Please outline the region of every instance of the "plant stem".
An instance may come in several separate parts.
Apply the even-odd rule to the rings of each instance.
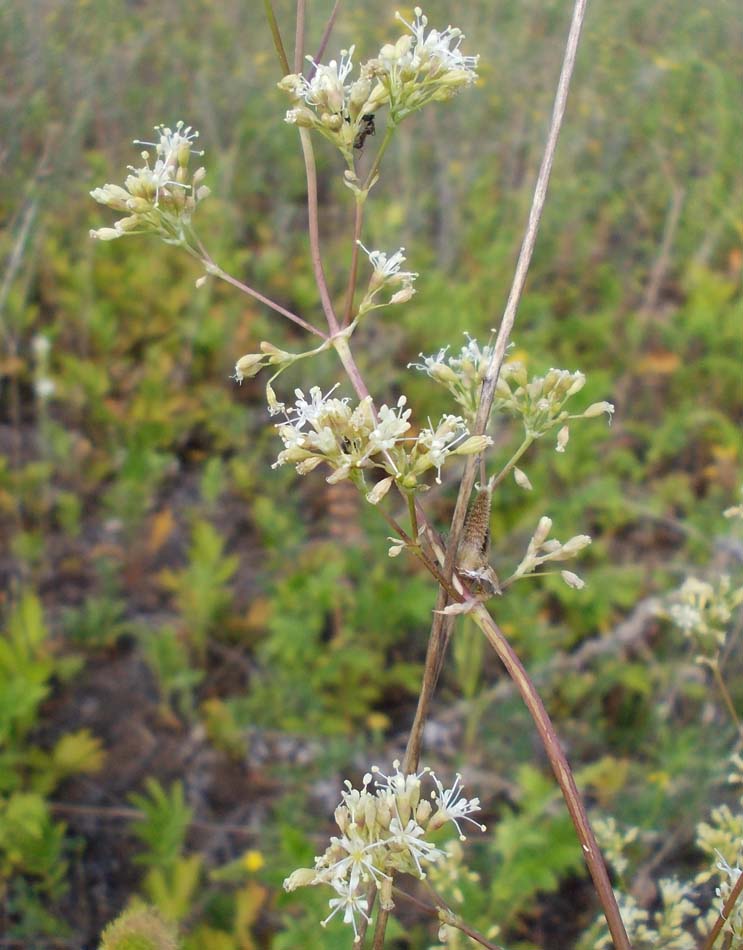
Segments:
[[[323,268],[320,247],[319,232],[317,184],[317,177],[313,146],[309,129],[299,128],[300,139],[304,158],[307,185],[308,224],[311,257],[315,279],[320,296],[322,307],[326,317],[331,336],[341,330],[333,308]]]
[[[372,950],[383,950],[384,946],[385,934],[386,928],[390,913],[389,911],[385,910],[380,906],[378,913],[373,939]]]
[[[353,299],[356,286],[358,270],[359,246],[363,223],[364,207],[368,196],[368,192],[378,172],[382,158],[394,134],[395,126],[391,125],[386,128],[385,134],[361,190],[362,194],[356,196],[356,203],[354,219],[354,229],[351,266],[345,304],[343,320],[343,327],[347,326],[350,322],[353,311]]]
[[[294,73],[299,74],[302,72],[302,68],[304,45],[306,4],[305,0],[297,0],[296,24],[295,35]]]
[[[719,665],[719,652],[713,662],[709,664],[712,670],[715,681],[721,693],[724,702],[731,717],[739,732],[741,732],[741,722],[738,716],[733,702],[729,692],[722,676]]]
[[[527,435],[522,443],[516,452],[504,467],[498,475],[494,478],[492,486],[493,490],[501,483],[532,444],[534,440],[533,436]]]
[[[221,279],[235,287],[242,292],[252,297],[285,317],[297,325],[327,341],[328,335],[303,319],[239,280],[228,274],[212,262],[208,267],[209,273]]]
[[[402,898],[430,916],[440,919],[439,908],[443,909],[446,913],[446,921],[447,925],[457,928],[472,939],[489,950],[505,950],[502,946],[493,943],[476,930],[470,927],[449,909],[445,903],[429,886],[429,890],[437,902],[437,906],[431,905],[396,887],[393,887],[393,893],[398,897]]]
[[[276,51],[283,71],[283,75],[291,74],[291,70],[283,43],[271,0],[264,0],[264,6],[266,15]]]
[[[345,302],[342,326],[346,327],[350,322],[353,310],[354,293],[356,286],[358,270],[359,248],[358,242],[361,236],[363,222],[364,206],[366,197],[357,196],[355,206],[351,264]]]
[[[317,52],[314,57],[314,62],[320,62],[323,56],[333,28],[340,5],[340,0],[336,0],[327,22]],[[314,65],[310,73],[310,79],[314,72]]]
[[[418,535],[418,522],[415,501],[414,495],[408,491],[407,495],[408,507],[412,534],[414,539],[417,539]]]
[[[632,950],[624,927],[602,856],[567,759],[563,751],[551,720],[535,687],[518,657],[493,619],[482,604],[472,611],[472,616],[505,666],[533,719],[561,790],[581,845],[585,861],[602,905],[616,950]]]
[[[702,950],[712,950],[717,938],[721,932],[733,909],[738,898],[743,890],[743,874],[740,874],[730,894],[725,902],[715,923],[706,941],[703,946]]]

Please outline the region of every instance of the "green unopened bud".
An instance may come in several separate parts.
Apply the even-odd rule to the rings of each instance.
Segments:
[[[492,438],[484,434],[479,436],[471,436],[454,449],[451,454],[456,455],[462,455],[477,454],[481,452],[487,447],[493,444]]]
[[[137,215],[130,215],[117,221],[115,225],[116,230],[127,232],[135,230],[143,224],[142,219]]]

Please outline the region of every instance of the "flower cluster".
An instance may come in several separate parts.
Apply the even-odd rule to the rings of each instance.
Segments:
[[[310,79],[301,74],[289,74],[280,81],[279,87],[291,96],[294,105],[286,114],[286,121],[297,126],[314,129],[339,148],[349,165],[353,169],[353,150],[362,148],[365,138],[374,132],[374,116],[383,106],[389,106],[390,120],[393,125],[429,102],[449,99],[464,86],[471,85],[476,79],[477,56],[464,56],[459,48],[464,37],[459,29],[449,26],[443,32],[433,29],[426,33],[428,20],[416,6],[414,23],[410,24],[397,14],[408,30],[396,43],[383,46],[377,57],[361,65],[358,79],[352,80],[354,46],[341,51],[340,58],[324,65],[307,56],[312,66]]]
[[[426,768],[417,773],[403,774],[396,760],[391,775],[386,775],[375,767],[364,776],[361,789],[355,789],[348,781],[334,816],[340,835],[332,837],[325,853],[316,858],[314,868],[298,869],[284,881],[285,890],[290,891],[300,886],[327,884],[333,888],[337,896],[330,900],[331,913],[322,923],[323,927],[337,914],[342,912],[344,922],[351,925],[358,941],[357,915],[368,919],[368,903],[364,895],[371,884],[379,889],[381,908],[388,910],[393,907],[392,892],[393,879],[396,874],[405,873],[424,879],[429,867],[446,859],[446,854],[426,837],[449,822],[454,824],[461,840],[465,840],[459,822],[468,821],[484,832],[485,827],[468,816],[479,809],[479,799],[463,799],[461,776],[457,775],[452,787],[446,790],[433,771]],[[422,796],[422,781],[426,777],[434,786],[429,799]]]
[[[526,554],[509,580],[513,580],[534,572],[536,568],[546,563],[563,561],[574,557],[582,550],[591,543],[591,538],[586,535],[577,535],[563,543],[556,539],[549,539],[549,535],[552,525],[552,520],[544,515],[539,522],[537,528],[529,542]],[[580,577],[570,571],[561,571],[561,576],[567,585],[578,590],[586,586]]]
[[[658,911],[650,912],[641,907],[633,896],[617,894],[617,900],[625,927],[635,950],[655,950],[660,947],[671,947],[675,950],[695,950],[699,945],[696,938],[689,932],[691,924],[699,920],[699,908],[690,900],[688,889],[675,878],[659,880],[659,888],[662,907]],[[611,950],[614,944],[610,936],[605,930],[600,937],[590,944],[591,950]]]
[[[405,249],[401,247],[398,251],[389,257],[386,253],[379,251],[369,251],[359,240],[358,245],[365,251],[373,268],[373,272],[365,295],[359,307],[358,313],[359,317],[371,310],[385,306],[407,302],[415,294],[414,282],[419,274],[415,272],[401,271],[401,266],[406,259],[403,253]],[[383,291],[388,291],[390,294],[387,300],[377,301],[377,296]]]
[[[433,380],[446,387],[463,411],[465,416],[470,423],[474,421],[477,411],[482,386],[494,349],[489,345],[482,346],[466,332],[467,344],[455,355],[448,356],[449,347],[442,348],[438,353],[430,356],[420,355],[422,362],[408,364],[408,368],[414,368],[427,373]]]
[[[728,627],[734,611],[743,603],[743,586],[733,588],[729,575],[722,575],[714,584],[692,577],[687,578],[677,592],[671,596],[669,607],[664,612],[686,637],[696,642],[705,653],[718,649],[724,644]]]
[[[381,103],[370,97],[372,90],[372,81],[366,74],[353,81],[347,81],[353,69],[352,59],[355,47],[351,46],[349,50],[341,50],[340,61],[332,60],[326,65],[317,62],[310,56],[306,57],[312,65],[311,78],[307,78],[301,74],[289,74],[278,83],[279,87],[290,95],[294,104],[286,113],[285,121],[296,126],[314,129],[338,147],[351,166],[354,147],[359,148],[364,136],[372,133],[374,113]]]
[[[366,73],[377,79],[385,94],[385,100],[389,106],[391,120],[395,123],[432,101],[444,101],[453,97],[462,88],[476,82],[479,56],[464,56],[459,48],[465,36],[460,29],[450,26],[441,31],[432,28],[426,35],[428,20],[419,6],[414,8],[415,20],[409,24],[398,12],[395,17],[402,22],[409,32],[400,37],[396,43],[383,46],[377,58],[365,64]]]
[[[295,390],[296,404],[287,410],[282,404],[276,404],[276,410],[284,411],[286,419],[276,427],[285,446],[274,465],[293,463],[300,474],[306,474],[324,462],[334,470],[327,479],[331,484],[350,477],[363,484],[363,470],[378,469],[387,474],[367,495],[369,502],[377,504],[396,481],[406,491],[426,490],[419,480],[425,472],[435,469],[439,481],[442,466],[450,456],[478,453],[491,442],[491,438],[470,436],[464,421],[458,416],[445,415],[437,425],[424,428],[415,436],[408,434],[412,427],[406,397],[402,396],[394,407],[383,405],[375,418],[370,397],[364,399],[352,410],[348,399],[331,398],[332,392],[324,396],[318,387],[312,387],[307,400],[302,390]]]
[[[90,231],[91,237],[102,240],[113,240],[129,234],[153,233],[172,244],[188,244],[190,221],[198,203],[208,196],[209,189],[201,184],[207,172],[202,166],[191,174],[188,167],[191,154],[202,155],[202,151],[195,151],[193,145],[199,134],[179,121],[174,130],[162,125],[154,127],[159,137],[155,143],[134,141],[155,150],[154,164],[147,150],[141,153],[145,164],[139,168],[131,166],[123,187],[109,183],[90,192],[95,201],[126,215],[111,226]]]
[[[569,438],[568,420],[597,417],[605,413],[611,418],[615,408],[611,403],[603,401],[592,404],[581,413],[571,414],[564,408],[569,399],[583,388],[586,380],[583,373],[551,368],[546,375],[529,380],[526,369],[522,363],[516,361],[503,365],[497,385],[494,405],[496,409],[522,420],[526,435],[533,439],[539,438],[559,425],[556,448],[558,452],[564,452]]]
[[[564,452],[569,436],[567,421],[580,418],[592,418],[607,412],[610,418],[614,411],[613,404],[606,402],[594,403],[581,413],[571,415],[563,408],[568,400],[585,386],[585,376],[579,372],[571,373],[565,370],[551,369],[545,376],[529,379],[525,366],[520,361],[511,361],[502,366],[496,388],[494,409],[523,420],[526,435],[531,439],[536,439],[558,426],[557,451]],[[420,354],[422,362],[409,365],[428,374],[434,380],[447,388],[470,422],[476,415],[481,390],[493,353],[492,345],[482,346],[466,333],[467,343],[456,355],[448,355],[448,346],[431,356]],[[522,487],[529,487],[527,479]]]

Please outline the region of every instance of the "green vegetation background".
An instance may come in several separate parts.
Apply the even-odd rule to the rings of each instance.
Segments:
[[[196,292],[193,261],[141,237],[95,244],[87,229],[111,223],[87,192],[106,181],[119,182],[154,124],[182,119],[200,129],[212,195],[199,212],[199,231],[220,266],[308,317],[320,312],[308,264],[302,167],[260,5],[243,1],[11,3],[0,6],[0,580],[5,633],[0,644],[0,930],[10,946],[94,948],[102,925],[137,893],[180,922],[193,950],[348,946],[342,926],[317,931],[327,895],[281,897],[280,880],[322,848],[340,782],[399,752],[413,709],[435,591],[413,564],[386,559],[385,524],[341,489],[270,466],[278,450],[258,380],[237,387],[229,377],[236,359],[263,339],[297,349],[302,339],[261,307],[212,282]],[[566,455],[540,444],[525,460],[534,493],[504,485],[492,513],[496,569],[515,564],[540,514],[553,516],[557,537],[589,532],[595,541],[580,566],[586,590],[530,581],[497,604],[497,615],[539,683],[595,807],[670,841],[662,867],[650,866],[646,879],[697,867],[692,825],[726,794],[721,784],[735,731],[690,650],[662,621],[643,615],[627,645],[616,640],[617,625],[693,573],[735,571],[742,554],[720,512],[736,500],[741,477],[740,28],[734,2],[592,2],[539,243],[514,337],[517,351],[535,373],[552,365],[588,373],[585,401],[615,401],[615,424],[575,426]],[[403,244],[420,289],[410,304],[370,320],[357,347],[374,394],[388,400],[405,390],[421,417],[450,409],[431,383],[404,368],[410,360],[498,325],[541,156],[569,15],[565,0],[434,2],[425,7],[433,26],[455,22],[481,57],[481,81],[472,92],[406,122],[389,154],[367,218],[366,244],[390,251]],[[492,830],[466,854],[482,880],[468,891],[468,916],[482,928],[499,922],[510,947],[569,947],[596,914],[577,848],[525,713],[466,624],[457,634],[428,739],[428,757],[446,775],[464,766]],[[318,142],[326,268],[339,295],[349,255],[351,211],[335,154]],[[397,33],[393,4],[349,2],[342,6],[329,53],[354,43],[360,60]],[[280,380],[285,389],[334,384],[340,369],[329,357]],[[400,930],[400,947],[429,947],[436,931],[413,913]],[[450,481],[428,498],[444,526],[456,485]],[[311,4],[310,49],[319,37],[329,3]],[[733,698],[743,704],[740,660],[732,655],[727,674]],[[518,434],[502,427],[495,449],[504,459]],[[292,36],[291,4],[278,4],[286,36]],[[580,646],[592,640],[608,645],[587,657]]]

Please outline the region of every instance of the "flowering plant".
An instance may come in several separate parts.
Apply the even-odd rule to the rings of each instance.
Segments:
[[[447,823],[469,822],[486,829],[469,816],[480,809],[478,798],[464,799],[459,775],[448,790],[431,769],[420,767],[423,726],[457,614],[469,614],[506,668],[532,716],[563,795],[606,918],[608,937],[619,950],[631,947],[599,847],[565,755],[539,694],[485,603],[521,579],[550,573],[550,565],[576,557],[592,540],[582,533],[562,542],[551,536],[552,520],[543,514],[515,570],[501,582],[491,564],[490,512],[493,493],[509,474],[524,491],[533,489],[527,475],[518,465],[535,442],[556,430],[555,451],[566,453],[572,422],[614,415],[614,405],[604,400],[573,411],[586,379],[582,372],[555,368],[531,377],[524,364],[506,355],[537,232],[585,8],[584,0],[576,2],[550,134],[511,291],[497,330],[485,344],[471,337],[455,355],[446,347],[412,365],[448,390],[455,411],[422,425],[405,395],[377,406],[352,353],[353,336],[363,316],[411,301],[420,273],[404,270],[404,247],[391,254],[362,244],[365,204],[381,172],[383,158],[401,122],[424,107],[449,100],[478,81],[478,56],[461,52],[465,37],[459,28],[432,29],[419,6],[411,22],[396,14],[405,31],[354,70],[355,44],[324,64],[321,55],[303,57],[303,2],[298,5],[297,49],[290,67],[270,0],[267,12],[281,68],[279,87],[291,100],[285,119],[298,133],[305,163],[311,257],[325,327],[313,316],[297,315],[220,268],[197,235],[191,219],[207,193],[204,168],[188,169],[198,133],[182,123],[157,127],[157,141],[146,144],[143,167],[130,169],[123,186],[108,184],[91,192],[93,199],[126,216],[90,234],[103,241],[136,234],[152,234],[189,252],[204,268],[197,287],[211,277],[226,281],[320,340],[315,347],[293,354],[266,340],[236,362],[235,378],[239,383],[269,367],[277,368],[266,384],[266,403],[282,445],[273,467],[291,464],[301,476],[322,467],[328,482],[350,481],[383,515],[393,531],[391,556],[405,551],[420,559],[439,586],[417,710],[403,761],[395,761],[390,776],[372,768],[357,789],[347,782],[334,816],[339,832],[312,867],[297,870],[284,881],[288,891],[304,885],[329,885],[334,892],[325,924],[338,914],[353,929],[354,943],[362,943],[378,899],[374,949],[382,948],[397,878],[404,873],[422,879],[447,856],[430,835]],[[328,142],[342,155],[342,180],[353,196],[354,220],[350,269],[343,310],[335,305],[325,276],[319,238],[319,203],[312,132]],[[354,397],[312,386],[295,389],[293,405],[282,400],[272,385],[290,367],[333,349],[354,392]],[[422,505],[421,496],[442,478],[444,467],[460,482],[457,502],[446,540]],[[487,433],[494,412],[520,421],[524,439],[511,459],[494,460],[494,439]],[[716,618],[706,607],[706,592],[686,591],[696,601],[694,626],[714,635]],[[386,129],[364,176],[360,174],[359,154],[384,120]],[[492,947],[446,907],[433,911],[445,923]],[[373,271],[364,290],[357,294],[360,250],[366,254]],[[406,507],[410,525],[403,526],[386,506],[397,493]],[[558,571],[570,588],[581,589],[585,582],[570,570]],[[737,868],[721,863],[719,867],[732,883]],[[434,785],[429,797],[422,795],[423,783]],[[689,623],[689,609],[674,618]],[[626,915],[635,913],[630,902],[623,902]]]

